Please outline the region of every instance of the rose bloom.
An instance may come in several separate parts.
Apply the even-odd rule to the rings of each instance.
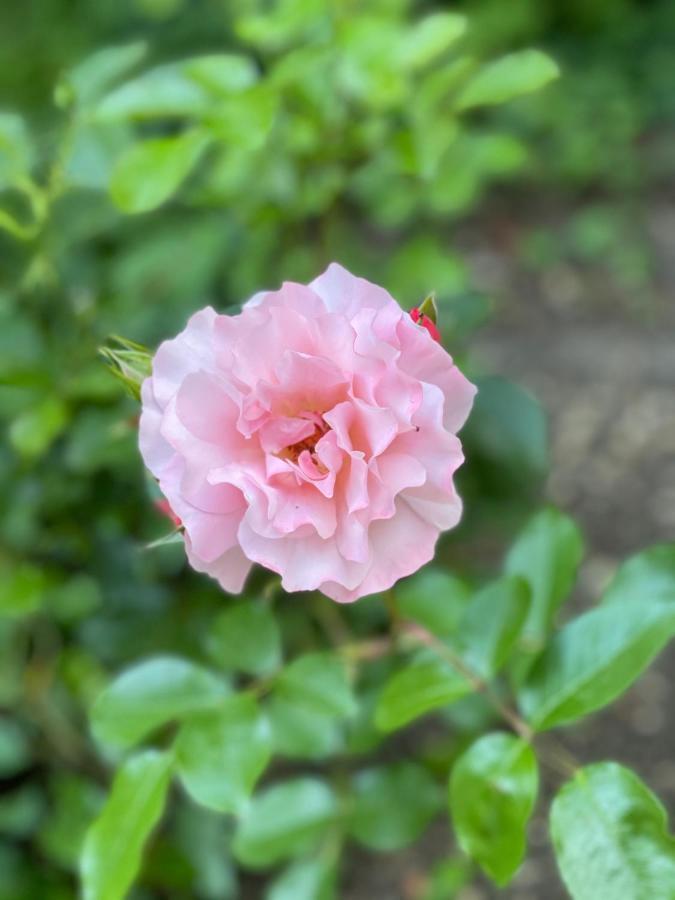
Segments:
[[[254,561],[280,575],[286,591],[319,590],[337,601],[348,602],[388,588],[432,559],[439,532],[457,525],[462,507],[452,477],[464,459],[457,433],[470,412],[475,390],[426,327],[416,323],[385,290],[333,264],[308,286],[287,282],[277,291],[256,294],[236,316],[219,315],[210,306],[192,316],[183,332],[162,344],[154,357],[151,376],[143,383],[140,447],[145,462],[183,526],[186,551],[193,567],[214,577],[227,592],[239,592]]]

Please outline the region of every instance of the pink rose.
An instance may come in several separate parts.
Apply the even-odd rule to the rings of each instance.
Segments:
[[[286,591],[319,589],[340,603],[386,589],[430,560],[440,531],[456,526],[462,507],[453,484],[453,475],[464,459],[456,433],[468,417],[475,391],[444,349],[382,289],[334,264],[308,286],[286,282],[279,291],[256,294],[237,316],[218,315],[210,306],[192,316],[182,334],[158,347],[151,375],[143,384],[140,447],[144,460],[183,526],[187,554],[193,567],[216,578],[225,590],[239,593],[253,561],[280,574]]]

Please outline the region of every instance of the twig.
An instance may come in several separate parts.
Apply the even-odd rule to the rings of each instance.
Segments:
[[[476,692],[481,692],[486,696],[497,711],[520,737],[529,742],[532,740],[534,733],[530,726],[493,691],[488,682],[472,669],[464,660],[442,641],[430,632],[416,624],[410,623],[405,626],[405,633],[418,639],[420,643],[431,648],[434,652],[451,666],[469,682]]]

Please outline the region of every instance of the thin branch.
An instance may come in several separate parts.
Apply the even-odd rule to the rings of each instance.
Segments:
[[[408,623],[405,627],[405,633],[419,640],[422,644],[431,648],[434,652],[451,666],[470,683],[475,691],[483,693],[488,699],[496,710],[521,738],[529,742],[532,740],[534,733],[528,724],[496,694],[487,681],[477,673],[456,653],[442,641],[430,632],[414,623]]]

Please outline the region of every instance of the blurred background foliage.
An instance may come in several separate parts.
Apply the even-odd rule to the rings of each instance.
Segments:
[[[675,8],[671,2],[626,0],[475,0],[449,5],[377,0],[369,4],[332,0],[30,0],[0,7],[0,423],[0,895],[0,900],[49,900],[74,896],[74,867],[83,831],[101,801],[107,773],[87,736],[86,711],[109,673],[150,652],[171,651],[202,661],[210,658],[204,637],[225,600],[211,583],[185,570],[182,548],[141,549],[168,529],[156,510],[136,449],[136,407],[97,359],[97,347],[113,332],[151,345],[180,329],[190,312],[210,301],[223,311],[282,279],[309,279],[334,259],[390,289],[404,306],[414,306],[430,289],[438,292],[445,343],[467,365],[469,336],[490,315],[491,299],[475,291],[452,239],[457,222],[482,215],[496,197],[541,203],[550,196],[585,200],[564,234],[540,228],[517,251],[536,269],[568,257],[599,261],[631,290],[648,278],[649,260],[636,213],[644,195],[673,175],[675,100],[672,89]],[[546,422],[535,400],[516,386],[491,375],[482,377],[480,400],[466,435],[470,464],[462,478],[469,514],[462,530],[443,545],[442,556],[455,570],[472,567],[465,543],[500,510],[501,528],[523,517],[546,471]],[[138,897],[235,897],[237,880],[224,851],[229,840],[227,820],[186,805],[177,807],[152,852]],[[282,612],[287,639],[296,647],[312,645],[314,628],[292,602]],[[381,608],[366,602],[349,612],[357,631],[377,621]],[[470,708],[453,723],[459,731],[480,727],[481,709]],[[559,64],[563,76],[538,92],[556,73],[532,45],[548,52]],[[459,883],[458,869],[446,867],[437,877]],[[249,593],[266,589],[258,574]]]

